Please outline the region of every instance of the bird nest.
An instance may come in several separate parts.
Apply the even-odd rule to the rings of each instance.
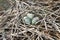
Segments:
[[[10,4],[12,4],[11,8],[7,9],[9,10],[1,11],[0,14],[0,28],[1,32],[0,30],[1,36],[0,40],[1,39],[2,40],[60,40],[60,11],[59,13],[60,9],[59,6],[60,8],[60,6],[56,4],[58,4],[58,2],[52,1],[46,1],[48,2],[44,1],[40,1],[39,3],[39,0],[37,1],[38,0],[34,1],[26,1],[28,0],[25,1],[21,0],[23,1],[19,0],[14,0],[16,1]],[[28,13],[33,14],[34,14],[34,17],[39,17],[39,19],[36,25],[35,23],[34,25],[32,24],[29,25],[24,23],[23,20],[23,19]],[[48,3],[49,2],[51,3]]]

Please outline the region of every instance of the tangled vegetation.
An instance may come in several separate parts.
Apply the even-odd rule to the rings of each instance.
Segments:
[[[1,3],[1,6],[3,6],[3,7],[0,12],[0,40],[60,40],[60,0],[5,0],[4,4],[6,5],[2,5],[4,3]],[[3,2],[2,0],[0,1]]]

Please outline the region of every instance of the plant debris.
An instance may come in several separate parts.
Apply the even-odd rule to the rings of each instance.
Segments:
[[[0,40],[60,40],[60,0],[7,0],[9,2],[6,2],[6,0],[1,0],[0,1],[1,4],[0,5],[2,4],[2,6],[0,6],[0,9],[1,10],[0,13]],[[26,23],[22,20],[24,19],[27,23]],[[32,19],[31,21],[29,20]],[[28,14],[29,13],[31,14]]]

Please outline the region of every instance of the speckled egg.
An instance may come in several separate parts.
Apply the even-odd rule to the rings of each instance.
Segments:
[[[34,17],[32,20],[32,24],[36,24],[37,22],[38,20],[39,22],[39,17]]]
[[[28,13],[27,16],[28,17],[32,19],[34,16],[34,14]]]
[[[29,26],[31,23],[31,19],[26,16],[23,18],[24,23],[28,24]]]

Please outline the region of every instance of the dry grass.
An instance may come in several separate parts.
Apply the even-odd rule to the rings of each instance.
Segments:
[[[9,0],[9,1],[11,5],[11,7],[7,10],[0,11],[0,30],[1,28],[0,32],[2,36],[1,38],[0,36],[0,40],[60,40],[60,1],[54,0],[56,1],[49,0],[51,1],[47,0],[34,0],[30,1],[24,0],[20,1],[22,0],[14,0],[16,1]],[[39,22],[35,25],[27,25],[24,23],[23,23],[22,19],[28,12],[29,14],[29,12],[34,14],[40,18]]]

